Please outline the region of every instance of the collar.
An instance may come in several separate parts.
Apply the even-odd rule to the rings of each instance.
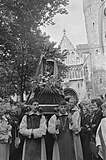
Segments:
[[[59,111],[59,116],[62,116],[66,115],[64,116],[68,115],[67,111],[65,114],[61,114]]]
[[[76,105],[75,107],[70,110],[76,111],[80,111],[80,110]]]
[[[32,114],[39,115],[40,115],[38,111],[36,113],[32,111],[30,111],[28,115],[34,115]]]

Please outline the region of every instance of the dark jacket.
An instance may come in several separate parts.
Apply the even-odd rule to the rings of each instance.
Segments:
[[[96,132],[100,122],[103,117],[103,113],[102,112],[100,108],[95,114],[92,120],[92,126],[94,125],[96,126],[92,127],[92,132],[92,136],[96,136]]]

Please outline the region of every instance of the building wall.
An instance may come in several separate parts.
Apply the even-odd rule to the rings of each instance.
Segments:
[[[86,92],[86,85],[84,81],[82,80],[79,80],[75,81],[69,81],[63,84],[63,89],[67,88],[71,88],[76,91],[78,96],[79,100],[80,101],[85,98],[88,98]]]
[[[79,99],[80,100],[86,97],[86,85],[84,75],[84,66],[83,68],[84,57],[79,54],[75,49],[73,45],[68,38],[65,32],[59,46],[61,47],[61,51],[63,55],[64,54],[66,53],[67,57],[66,58],[65,64],[69,66],[70,66],[70,68],[69,72],[66,73],[66,79],[65,77],[63,84],[62,82],[63,89],[68,88],[74,89],[77,92]]]
[[[99,10],[98,12],[99,6],[99,1],[101,0],[83,0],[83,9],[85,18],[85,22],[87,34],[88,44],[93,44],[98,45],[99,43],[99,33],[98,30],[99,32],[98,23]]]
[[[101,87],[101,83],[98,83],[98,79],[100,79],[101,77],[101,72],[103,69],[102,75],[102,81],[104,82],[105,80],[106,77],[105,76],[106,69],[105,65],[106,57],[106,53],[105,49],[106,43],[106,39],[105,35],[106,31],[105,27],[106,25],[106,16],[104,16],[104,11],[105,5],[104,1],[106,0],[83,0],[83,10],[85,18],[85,23],[87,35],[87,38],[89,47],[89,51],[91,55],[91,72],[92,88],[92,92],[93,96],[96,96],[100,94],[104,94],[105,93],[101,90],[100,92],[100,88],[102,87],[106,88],[106,83],[103,83]],[[99,76],[95,76],[95,71],[96,73]]]
[[[92,96],[92,84],[91,69],[92,71],[91,62],[91,54],[89,50],[89,45],[87,44],[80,44],[76,46],[76,52],[81,55],[82,58],[83,56],[83,63],[84,77],[83,75],[84,78],[83,79],[85,84],[86,90],[86,94],[87,98],[91,98]]]

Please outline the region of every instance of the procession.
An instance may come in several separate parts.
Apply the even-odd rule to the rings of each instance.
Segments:
[[[71,92],[70,96],[67,98],[59,93],[57,95],[58,97],[61,96],[61,100],[58,104],[54,103],[49,104],[49,108],[52,107],[52,111],[46,110],[43,108],[48,104],[40,105],[40,100],[35,97],[30,100],[30,104],[25,104],[22,106],[16,104],[8,103],[2,101],[1,103],[5,105],[1,108],[0,117],[0,159],[7,160],[15,160],[13,159],[22,160],[31,160],[29,159],[35,160],[39,159],[44,160],[66,160],[64,159],[71,160],[69,159],[76,160],[84,160],[82,159],[93,160],[98,159],[100,160],[105,159],[105,141],[106,129],[105,125],[106,117],[105,119],[106,113],[106,102],[105,98],[104,101],[99,98],[92,99],[91,101],[87,99],[83,100],[78,104],[78,98],[75,92]],[[54,95],[48,90],[52,97],[56,103],[55,94],[56,94],[54,91]],[[44,87],[45,95],[49,94]],[[101,129],[101,134],[99,133]]]
[[[0,160],[106,160],[106,77],[106,0],[78,0],[78,2],[74,0],[50,0],[46,1],[38,0],[0,0]]]

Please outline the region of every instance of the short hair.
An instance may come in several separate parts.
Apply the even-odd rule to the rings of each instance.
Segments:
[[[90,105],[90,100],[88,99],[83,99],[80,103],[81,107],[82,106]]]
[[[91,102],[91,103],[95,103],[96,101],[97,107],[100,107],[102,105],[102,101],[98,98],[94,98],[96,99],[92,99]]]
[[[39,102],[38,98],[32,98],[30,101],[30,103],[27,103],[31,105],[35,102],[38,102],[39,104]]]
[[[38,98],[35,98],[33,102],[38,102],[39,104],[39,102]]]
[[[66,101],[61,101],[59,104],[60,106],[63,105],[67,105]]]
[[[105,102],[100,106],[106,109],[106,102]]]

